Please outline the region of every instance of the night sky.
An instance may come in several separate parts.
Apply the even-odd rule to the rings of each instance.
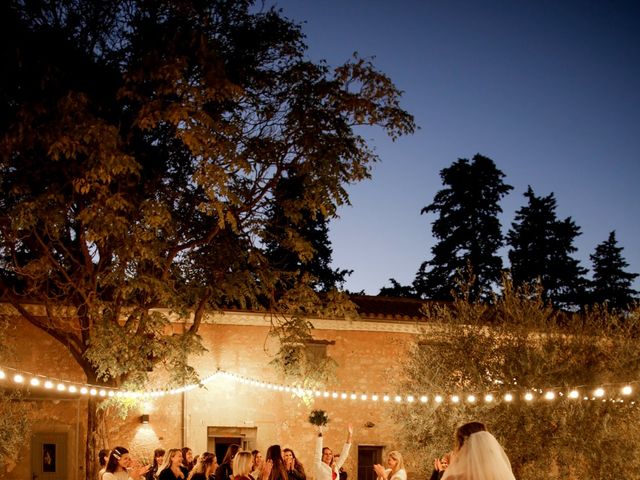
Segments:
[[[345,288],[375,295],[391,276],[403,284],[411,283],[420,264],[431,257],[431,223],[435,217],[419,214],[442,186],[438,172],[460,158],[470,158],[477,153],[490,157],[506,175],[505,182],[515,188],[503,201],[502,228],[506,234],[516,210],[526,203],[523,194],[530,184],[537,196],[556,194],[559,219],[571,216],[583,231],[575,243],[582,266],[591,269],[589,256],[613,229],[632,273],[640,273],[640,26],[640,1],[485,1],[273,0],[287,18],[304,23],[311,60],[325,59],[332,67],[346,61],[355,50],[363,57],[374,57],[375,66],[390,76],[404,93],[402,106],[415,116],[420,129],[416,134],[392,142],[375,129],[364,131],[382,160],[374,167],[372,180],[348,187],[352,205],[339,209],[340,219],[330,223],[334,267],[354,269]],[[633,287],[640,289],[639,279]]]

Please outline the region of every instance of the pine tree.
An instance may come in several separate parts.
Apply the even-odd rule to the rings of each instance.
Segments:
[[[281,288],[286,290],[307,276],[310,284],[317,292],[325,292],[341,288],[351,271],[344,269],[335,269],[331,268],[332,250],[329,238],[328,219],[322,212],[316,212],[303,206],[310,201],[305,196],[305,186],[309,182],[299,175],[291,174],[280,179],[274,192],[275,200],[269,211],[269,219],[265,234],[266,256],[283,274],[280,282]],[[288,208],[288,204],[298,204],[298,209]]]
[[[628,308],[637,298],[638,292],[632,288],[632,283],[638,274],[624,271],[629,265],[622,256],[623,247],[618,246],[615,231],[611,231],[607,240],[599,244],[590,258],[592,262],[593,274],[589,296],[590,304],[606,304],[610,308],[620,311]]]
[[[470,292],[473,298],[487,297],[493,285],[500,280],[502,261],[497,251],[504,244],[498,214],[502,212],[499,202],[513,187],[503,182],[504,175],[490,158],[476,154],[471,162],[467,159],[460,159],[440,172],[443,184],[448,187],[436,193],[433,203],[422,209],[421,213],[435,213],[439,216],[432,224],[433,235],[438,241],[432,248],[432,259],[422,264],[414,281],[414,287],[420,297],[434,299],[451,299],[451,291],[456,288],[458,276],[470,267],[475,280]]]
[[[511,229],[507,235],[507,243],[511,248],[508,254],[511,265],[511,275],[516,286],[531,283],[540,282],[544,292],[544,298],[551,301],[558,308],[575,308],[583,303],[585,283],[584,276],[587,270],[580,266],[578,261],[570,255],[577,250],[573,242],[580,233],[580,229],[570,217],[563,220],[558,219],[556,213],[557,203],[553,193],[543,197],[537,197],[530,186],[524,195],[529,203],[518,210]]]

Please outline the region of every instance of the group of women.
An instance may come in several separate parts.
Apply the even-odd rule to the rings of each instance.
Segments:
[[[243,450],[237,445],[230,445],[222,462],[218,466],[216,455],[210,452],[205,452],[194,461],[189,448],[164,450],[158,448],[154,453],[154,460],[151,465],[143,466],[136,465],[125,447],[116,447],[110,451],[105,467],[100,471],[99,480],[137,480],[142,477],[151,480],[306,480],[306,474],[303,466],[290,448],[282,450],[280,445],[272,445],[267,451],[263,462],[260,452]],[[492,434],[488,432],[481,422],[470,422],[456,429],[454,450],[447,459],[448,463],[436,461],[436,466],[431,479],[444,480],[515,480],[509,460],[501,446]],[[387,458],[387,467],[377,464],[373,467],[378,480],[408,480],[401,452],[391,451]]]
[[[218,465],[215,453],[205,452],[194,459],[191,449],[186,447],[181,449],[155,450],[153,463],[141,467],[131,456],[130,452],[124,447],[115,447],[109,453],[105,450],[100,452],[100,457],[105,459],[105,464],[98,474],[98,480],[137,480],[143,477],[148,480],[307,480],[304,468],[290,448],[283,449],[278,445],[273,445],[267,450],[264,462],[259,450],[249,451],[240,449],[239,445],[234,444],[229,446],[222,462]]]

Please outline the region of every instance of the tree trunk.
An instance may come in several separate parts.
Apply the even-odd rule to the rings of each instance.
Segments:
[[[97,426],[98,422],[97,413],[97,400],[90,396],[88,400],[87,417],[86,442],[85,457],[85,476],[86,480],[93,480],[97,478],[98,469],[97,468]]]

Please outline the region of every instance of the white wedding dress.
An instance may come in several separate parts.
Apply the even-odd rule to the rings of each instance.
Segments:
[[[443,475],[442,480],[515,480],[509,460],[502,447],[491,433],[483,431],[471,434],[466,440]]]

